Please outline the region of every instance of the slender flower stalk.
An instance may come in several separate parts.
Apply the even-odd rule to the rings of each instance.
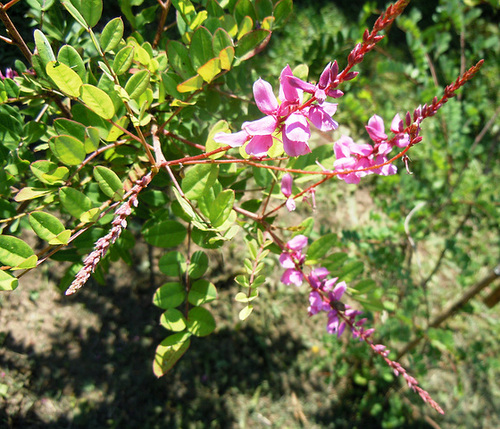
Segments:
[[[365,342],[375,353],[380,355],[393,370],[396,376],[401,375],[413,391],[419,394],[423,401],[427,403],[439,413],[444,414],[443,409],[432,398],[429,393],[420,387],[417,380],[408,374],[405,368],[399,363],[388,358],[390,352],[383,344],[375,344],[371,338],[376,329],[371,328],[365,329],[367,318],[359,318],[363,313],[340,301],[348,288],[344,281],[338,282],[338,278],[328,278],[329,272],[325,267],[314,268],[307,276],[304,272],[306,257],[304,250],[307,244],[307,238],[303,235],[297,235],[285,244],[280,259],[281,265],[286,269],[281,279],[282,283],[289,285],[293,284],[298,287],[306,280],[310,287],[308,314],[312,316],[322,312],[327,312],[327,322],[326,329],[329,334],[336,334],[339,338],[348,326],[353,337]]]
[[[127,218],[131,213],[133,207],[137,207],[138,203],[137,197],[142,190],[147,187],[152,179],[152,174],[148,173],[136,182],[136,184],[129,192],[128,199],[121,204],[115,212],[115,217],[112,222],[112,227],[109,233],[103,237],[99,238],[96,242],[93,251],[84,259],[82,267],[65,293],[67,295],[71,295],[75,293],[84,286],[92,273],[94,272],[97,265],[107,252],[111,244],[115,243],[123,231],[127,226]]]

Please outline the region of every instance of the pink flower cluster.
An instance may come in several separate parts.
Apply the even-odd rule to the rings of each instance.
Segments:
[[[365,169],[386,163],[388,160],[387,156],[392,150],[394,146],[402,148],[406,147],[410,141],[408,134],[404,134],[404,125],[398,114],[393,119],[391,126],[391,130],[395,135],[390,141],[384,129],[384,122],[382,118],[376,115],[371,117],[366,128],[373,144],[357,144],[349,137],[342,135],[340,139],[334,143],[334,150],[336,158],[334,165],[335,171],[352,171],[348,173],[338,175],[339,178],[351,184],[358,184],[361,178],[369,174],[390,175],[397,173],[397,167],[391,164],[387,164],[380,167],[362,171],[353,171]]]
[[[336,98],[344,95],[340,90],[330,89],[335,83],[339,67],[335,64],[328,64],[322,73],[317,85],[305,82],[294,76],[288,64],[282,71],[280,77],[279,102],[273,92],[272,87],[269,83],[259,78],[253,85],[254,98],[258,108],[266,116],[258,120],[243,123],[241,131],[232,134],[224,133],[218,133],[213,137],[216,142],[234,147],[239,147],[248,143],[245,149],[248,154],[260,158],[264,157],[280,134],[285,153],[290,156],[300,156],[311,152],[308,142],[311,135],[310,128],[310,122],[323,132],[337,129],[338,123],[331,118],[337,110],[337,104],[325,102],[326,96]],[[311,93],[313,97],[311,103],[303,103],[303,92]]]
[[[297,235],[289,241],[286,245],[287,250],[282,252],[279,259],[282,266],[286,269],[281,278],[281,282],[287,285],[293,284],[297,287],[301,285],[304,277],[301,268],[305,260],[305,256],[302,252],[303,248],[307,245],[308,241],[307,237],[303,235]]]
[[[13,79],[14,77],[18,76],[18,73],[10,68],[6,68],[5,72],[5,76],[0,70],[0,80],[3,80],[7,78]]]
[[[312,289],[309,295],[309,303],[308,312],[311,316],[324,311],[328,313],[327,332],[331,334],[336,334],[340,337],[345,329],[346,325],[350,327],[354,338],[362,336],[365,341],[375,330],[371,329],[365,330],[363,327],[367,319],[356,320],[356,317],[363,313],[350,307],[340,301],[348,287],[344,281],[337,283],[338,278],[327,279],[329,272],[326,268],[320,267],[311,271],[307,277],[307,281]],[[286,244],[286,248],[281,254],[279,259],[282,266],[286,269],[281,278],[282,283],[289,285],[301,286],[304,279],[302,267],[306,259],[303,250],[309,241],[305,235],[297,235]]]

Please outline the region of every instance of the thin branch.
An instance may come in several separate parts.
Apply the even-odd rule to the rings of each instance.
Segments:
[[[5,5],[0,2],[0,19],[6,27],[8,33],[12,39],[12,43],[20,49],[22,53],[31,65],[31,60],[32,54],[23,39],[10,19],[7,13],[8,9],[20,0],[13,0]]]

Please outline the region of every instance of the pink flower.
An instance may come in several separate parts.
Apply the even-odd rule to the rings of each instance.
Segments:
[[[364,171],[354,171],[344,174],[339,174],[338,177],[347,183],[358,184],[361,178],[369,174],[390,175],[397,173],[397,168],[391,164],[382,165],[388,162],[387,156],[392,150],[393,146],[403,147],[409,144],[409,139],[408,135],[403,133],[404,128],[403,123],[399,118],[399,115],[394,116],[390,130],[396,134],[394,142],[390,142],[385,132],[383,119],[375,114],[370,119],[366,128],[367,132],[375,145],[365,144],[356,144],[350,137],[342,136],[334,145],[334,149],[336,160],[333,167],[338,171],[355,170],[361,170],[380,165],[380,167]]]
[[[279,260],[282,266],[286,269],[281,278],[282,283],[288,285],[293,284],[297,286],[301,286],[303,279],[303,274],[301,269],[297,269],[305,262],[305,257],[302,253],[302,249],[307,245],[308,240],[306,236],[302,235],[297,235],[286,244],[288,251],[285,250],[280,256]]]
[[[283,175],[281,183],[281,190],[283,194],[287,199],[286,202],[286,206],[289,212],[294,211],[296,208],[295,200],[292,198],[290,198],[292,194],[292,190],[293,178],[290,173],[287,173]]]
[[[293,76],[288,77],[289,82],[293,86],[311,94],[313,94],[320,104],[324,102],[327,96],[334,98],[338,98],[342,96],[343,92],[339,90],[332,89],[332,87],[339,83],[336,80],[338,72],[338,65],[336,61],[333,64],[329,63],[325,68],[320,76],[318,83],[315,85],[311,84]]]
[[[328,303],[324,301],[320,293],[316,291],[311,291],[309,297],[309,301],[310,305],[308,308],[308,312],[311,316],[316,314],[322,311],[329,311],[330,307]]]
[[[291,68],[287,65],[280,74],[280,84],[279,95],[281,103],[277,99],[269,83],[259,78],[253,85],[254,98],[257,106],[266,116],[257,120],[243,123],[241,132],[231,134],[218,133],[213,137],[216,142],[229,145],[233,147],[238,147],[248,143],[245,149],[248,154],[260,158],[264,157],[273,144],[275,137],[281,133],[284,151],[290,156],[300,156],[311,152],[308,142],[311,135],[309,121],[322,131],[328,131],[338,128],[338,123],[332,119],[338,105],[324,102],[327,95],[334,97],[340,97],[343,92],[330,89],[337,75],[338,67],[335,62],[335,69],[329,64],[321,76],[318,85],[313,85],[294,77]],[[304,89],[314,93],[319,104],[313,104],[301,109]]]
[[[0,70],[0,80],[3,80],[7,78],[12,79],[17,76],[18,76],[18,73],[10,68],[6,68],[5,70],[5,74],[4,76]]]

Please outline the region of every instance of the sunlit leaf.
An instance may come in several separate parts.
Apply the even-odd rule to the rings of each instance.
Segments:
[[[96,166],[93,171],[94,177],[103,193],[107,196],[114,199],[121,199],[123,196],[123,185],[120,179],[113,170],[102,166]]]
[[[69,67],[63,63],[53,62],[49,62],[46,67],[46,71],[47,75],[51,78],[60,90],[71,97],[75,98],[79,96],[80,92],[83,82],[79,75]]]
[[[100,40],[101,48],[104,52],[112,51],[118,46],[123,36],[124,28],[123,20],[119,17],[113,19],[107,23],[103,30],[101,34]]]
[[[217,298],[217,291],[215,285],[208,281],[201,278],[192,284],[188,295],[188,299],[189,303],[195,306],[199,306],[206,303],[213,301]]]
[[[88,84],[82,85],[81,97],[82,101],[86,104],[88,108],[104,119],[110,119],[114,116],[115,112],[114,104],[108,94],[99,88]]]

